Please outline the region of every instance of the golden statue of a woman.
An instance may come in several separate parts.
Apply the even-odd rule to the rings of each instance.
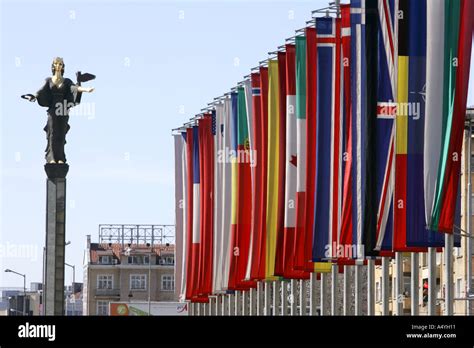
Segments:
[[[46,78],[45,83],[41,89],[34,95],[28,94],[21,97],[33,102],[37,101],[40,106],[47,107],[48,120],[44,129],[47,134],[47,143],[45,159],[47,163],[65,163],[66,159],[64,150],[64,146],[66,142],[65,137],[69,129],[69,109],[80,103],[81,97],[84,92],[89,93],[94,91],[94,88],[81,86],[81,82],[85,82],[94,79],[95,75],[77,73],[77,83],[75,84],[69,79],[63,77],[65,66],[63,59],[59,57],[55,57],[52,63],[52,77]]]

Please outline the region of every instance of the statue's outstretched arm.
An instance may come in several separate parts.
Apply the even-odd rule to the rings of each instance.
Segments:
[[[78,86],[77,89],[78,92],[81,92],[90,93],[94,91],[94,88],[92,87],[86,87]]]

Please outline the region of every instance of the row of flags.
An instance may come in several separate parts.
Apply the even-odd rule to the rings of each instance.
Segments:
[[[460,166],[473,28],[474,4],[471,0],[351,0],[349,4],[340,5],[340,17],[319,17],[298,36],[229,93],[218,99],[212,108],[175,134],[176,238],[180,257],[176,260],[177,288],[183,301],[207,302],[209,295],[254,288],[260,280],[308,279],[311,272],[328,273],[332,264],[347,265],[365,262],[368,258],[392,257],[395,252],[424,252],[430,247],[444,247],[444,233],[453,233],[460,217]],[[455,245],[459,247],[460,239],[455,234]]]

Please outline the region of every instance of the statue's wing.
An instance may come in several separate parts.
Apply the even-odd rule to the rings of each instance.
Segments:
[[[95,75],[88,73],[81,74],[79,71],[76,75],[77,75],[77,82],[80,83],[89,81],[95,79],[96,77]]]
[[[26,95],[21,95],[21,98],[25,99],[31,102],[33,102],[37,99],[36,98],[33,94],[24,94]]]

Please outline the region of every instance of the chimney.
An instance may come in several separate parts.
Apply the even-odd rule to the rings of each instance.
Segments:
[[[91,235],[88,235],[86,236],[87,240],[86,248],[89,250],[90,250],[91,240]]]

